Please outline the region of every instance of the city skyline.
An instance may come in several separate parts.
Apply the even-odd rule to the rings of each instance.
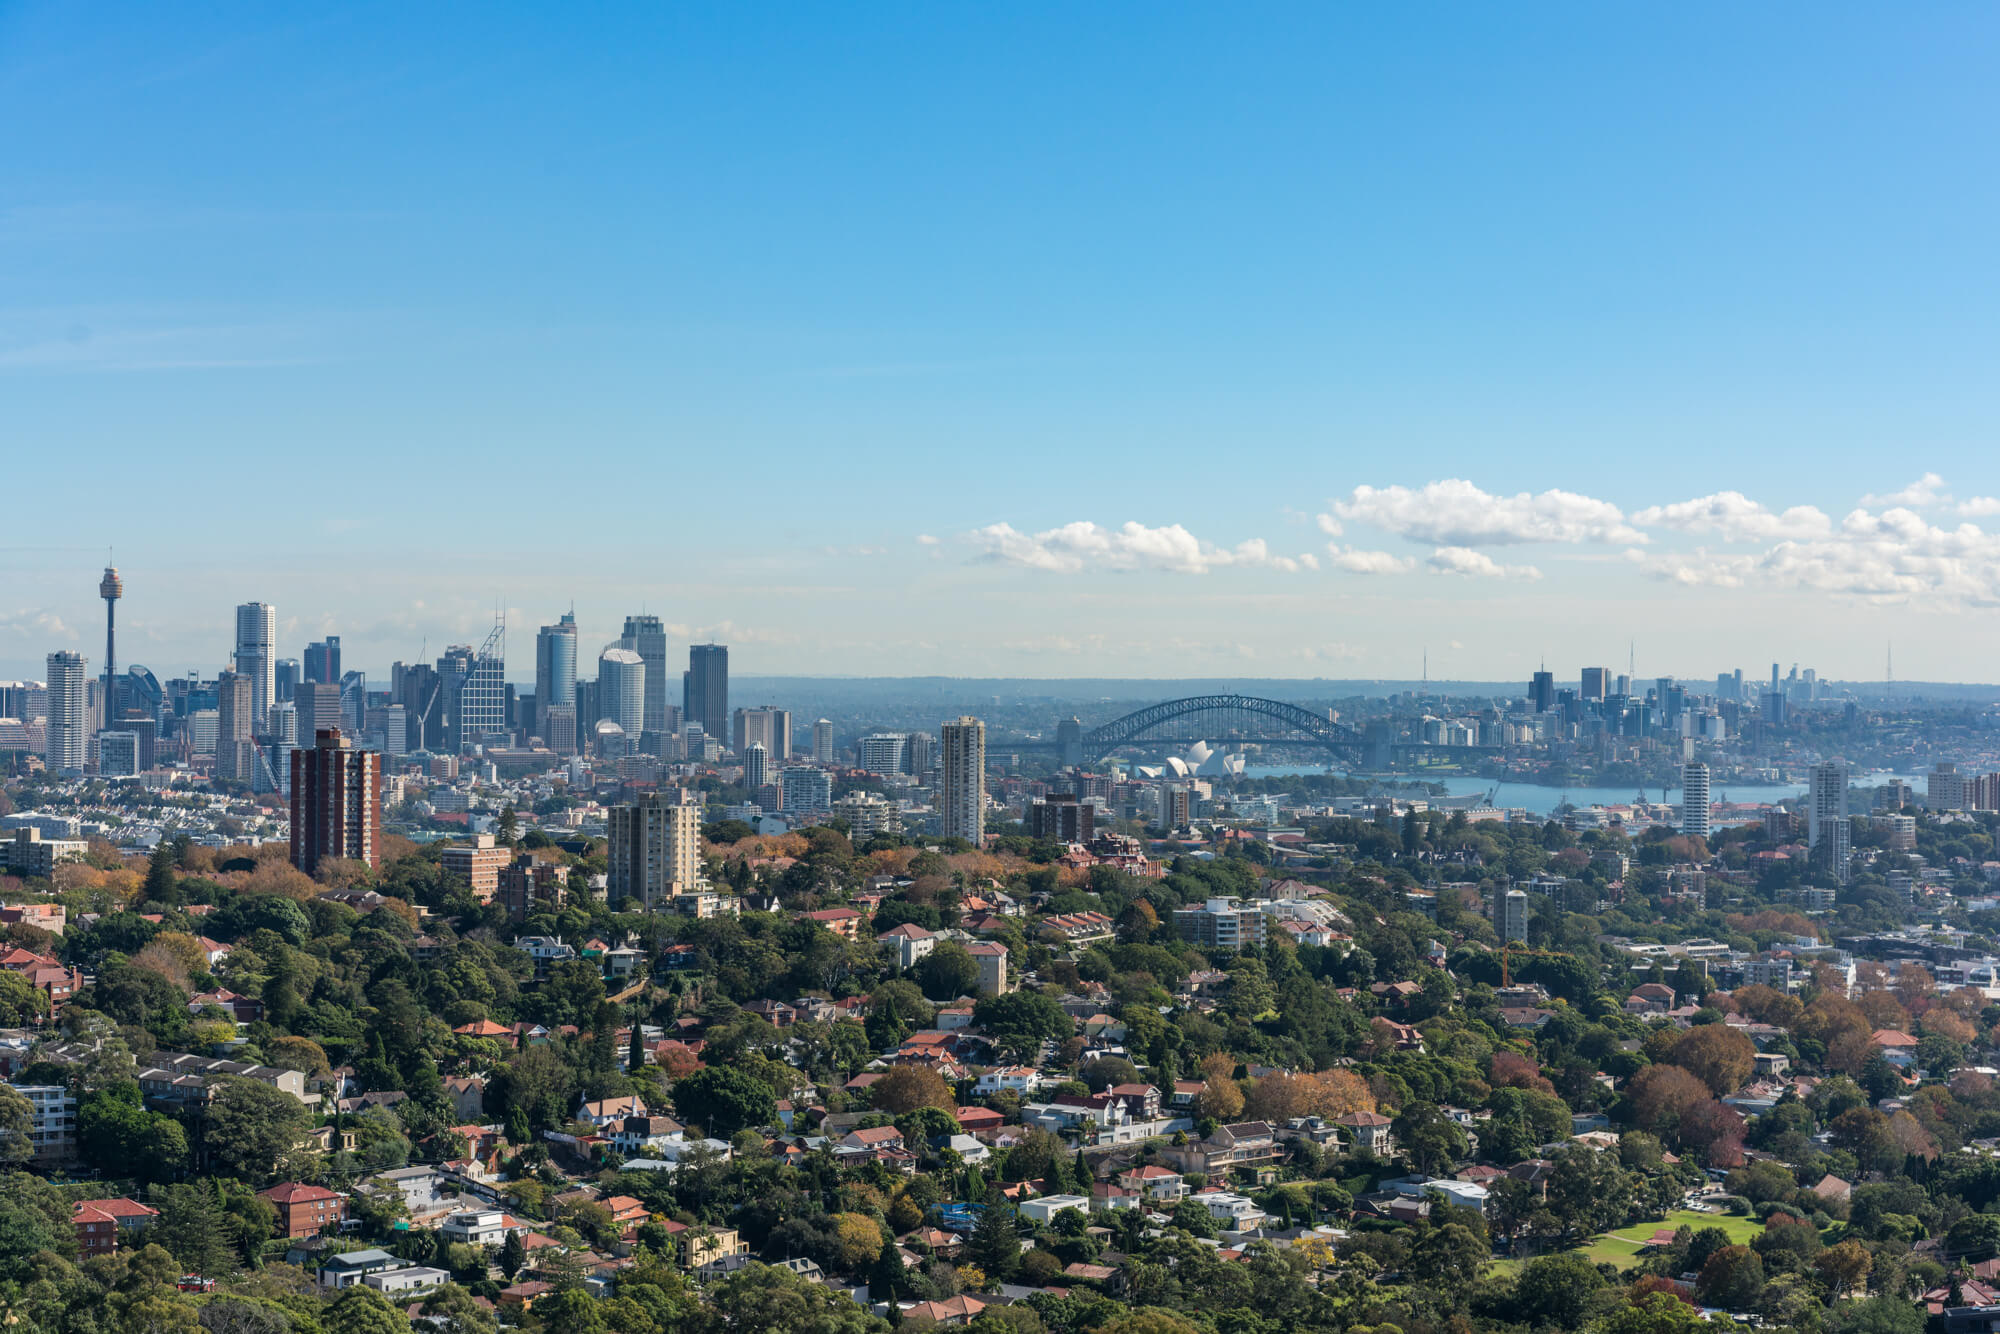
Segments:
[[[24,677],[50,648],[91,652],[86,584],[105,544],[139,578],[119,607],[119,657],[169,672],[211,669],[227,608],[259,597],[278,605],[287,647],[334,632],[371,675],[440,642],[477,642],[499,596],[524,634],[575,602],[586,645],[607,643],[636,607],[767,672],[867,674],[1406,676],[1427,647],[1434,676],[1516,679],[1540,659],[1616,662],[1627,639],[1685,650],[1691,664],[1799,657],[1842,679],[1874,679],[1889,642],[1913,679],[1978,679],[2000,576],[2000,484],[1987,461],[2000,410],[1986,365],[2000,349],[1987,244],[2000,203],[1984,135],[1997,94],[1982,64],[2000,17],[1978,9],[1820,18],[1812,10],[1403,14],[1298,9],[1268,25],[1217,14],[794,14],[781,32],[747,14],[606,13],[590,26],[514,12],[481,23],[366,4],[248,29],[225,15],[136,14],[119,26],[32,4],[0,19],[0,111],[45,127],[12,161],[0,249],[18,259],[0,307],[0,371],[22,495],[65,495],[70,459],[92,457],[129,480],[81,515],[59,504],[21,506],[0,557],[0,672]],[[496,541],[484,528],[566,493],[583,514],[554,541]],[[280,523],[277,481],[301,456],[339,458],[338,484]],[[732,505],[746,465],[757,470],[757,524]]]

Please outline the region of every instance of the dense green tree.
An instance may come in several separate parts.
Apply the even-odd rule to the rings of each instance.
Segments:
[[[24,1162],[32,1159],[36,1150],[33,1140],[34,1124],[33,1105],[11,1085],[0,1084],[0,1164]]]
[[[979,978],[978,964],[965,947],[952,940],[946,940],[917,962],[912,972],[927,999],[936,1002],[948,1002],[976,991]]]
[[[326,1307],[320,1321],[325,1334],[407,1334],[411,1327],[406,1317],[381,1294],[370,1288],[358,1284],[343,1289]]]
[[[1580,1253],[1570,1252],[1531,1259],[1523,1268],[1516,1281],[1515,1306],[1518,1320],[1538,1327],[1551,1325],[1564,1330],[1579,1328],[1591,1306],[1594,1295],[1606,1285],[1602,1274]]]
[[[280,1163],[288,1157],[310,1126],[305,1107],[290,1094],[268,1084],[246,1078],[228,1077],[218,1080],[203,1113],[203,1147],[211,1170],[222,1175],[234,1176],[260,1186],[272,1180]]]
[[[769,1087],[743,1070],[732,1067],[706,1067],[676,1082],[671,1093],[681,1120],[712,1138],[727,1139],[742,1129],[767,1125],[777,1119],[776,1101]]]

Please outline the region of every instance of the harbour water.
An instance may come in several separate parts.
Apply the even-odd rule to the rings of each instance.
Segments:
[[[1577,807],[1631,804],[1640,793],[1637,787],[1560,786],[1495,781],[1475,776],[1456,776],[1439,779],[1450,797],[1480,796],[1492,791],[1492,804],[1502,809],[1517,808],[1545,816],[1565,801]],[[1718,803],[1772,803],[1805,795],[1805,784],[1717,783],[1711,785],[1711,801]],[[1246,767],[1246,777],[1274,777],[1327,772],[1311,766],[1251,766]],[[1851,781],[1855,788],[1869,788],[1886,782],[1897,775],[1883,774],[1856,774]],[[1678,799],[1678,789],[1646,788],[1645,795],[1649,801],[1670,803]],[[1925,781],[1920,777],[1900,776],[1921,794]]]

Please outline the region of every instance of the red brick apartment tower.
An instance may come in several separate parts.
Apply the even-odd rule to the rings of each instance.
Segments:
[[[378,871],[381,865],[381,753],[356,749],[338,728],[315,730],[313,748],[291,751],[291,812],[290,861],[309,876],[315,873],[322,858],[347,858],[364,862]]]

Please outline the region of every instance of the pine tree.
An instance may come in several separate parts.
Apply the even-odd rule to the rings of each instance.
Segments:
[[[156,905],[170,908],[180,906],[179,882],[175,870],[174,846],[164,840],[156,845],[150,858],[148,871],[142,890],[142,898]]]
[[[642,1023],[636,1013],[630,1023],[630,1035],[628,1047],[627,1066],[628,1073],[637,1075],[643,1071],[645,1063],[645,1049]]]
[[[497,841],[512,848],[517,843],[519,826],[517,814],[512,806],[504,808],[497,825]]]
[[[894,1235],[885,1227],[883,1246],[869,1274],[869,1294],[872,1300],[891,1301],[903,1295],[907,1288],[907,1279]]]
[[[1018,1270],[1020,1259],[1020,1238],[1013,1210],[996,1190],[988,1200],[967,1243],[967,1253],[992,1283],[1008,1282]]]
[[[525,1247],[518,1232],[509,1231],[500,1250],[497,1263],[505,1276],[511,1281],[524,1265],[526,1260]]]

